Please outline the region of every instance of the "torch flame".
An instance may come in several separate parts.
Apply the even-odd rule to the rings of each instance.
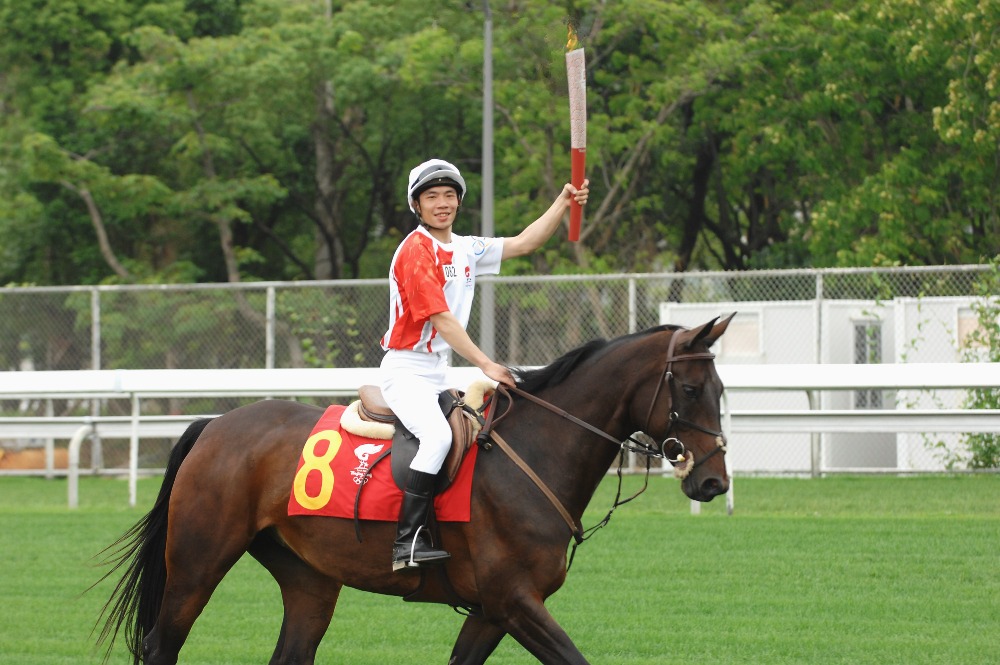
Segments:
[[[576,49],[578,45],[578,40],[576,32],[572,25],[573,24],[568,24],[568,37],[566,47],[566,51],[569,52]]]

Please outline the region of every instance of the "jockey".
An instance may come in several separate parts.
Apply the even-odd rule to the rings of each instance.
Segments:
[[[541,247],[555,232],[572,200],[584,206],[589,193],[587,180],[579,190],[567,183],[547,210],[513,238],[484,238],[453,234],[452,229],[467,190],[464,178],[455,165],[440,159],[431,159],[411,169],[406,193],[408,204],[419,224],[397,247],[389,268],[390,296],[388,329],[382,338],[381,389],[386,401],[401,422],[419,441],[419,449],[411,464],[401,507],[392,563],[394,571],[442,562],[451,556],[448,552],[434,547],[425,528],[432,505],[434,482],[451,446],[451,429],[438,404],[438,395],[449,387],[445,381],[451,349],[456,352],[494,381],[511,386],[516,382],[509,369],[488,357],[465,331],[471,314],[476,277],[481,274],[498,274],[503,259],[526,255]]]

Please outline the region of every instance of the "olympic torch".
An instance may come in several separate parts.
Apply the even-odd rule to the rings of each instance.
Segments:
[[[566,59],[570,114],[571,144],[571,183],[578,188],[582,187],[585,178],[586,146],[586,67],[583,47],[577,48],[578,41],[574,30],[570,24],[567,45]],[[570,219],[569,240],[575,242],[579,240],[582,212],[582,207],[573,200],[570,209]]]

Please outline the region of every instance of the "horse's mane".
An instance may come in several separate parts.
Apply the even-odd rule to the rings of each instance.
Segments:
[[[518,369],[514,371],[520,389],[533,394],[542,389],[560,384],[577,368],[587,360],[603,354],[629,341],[667,330],[678,330],[680,326],[665,324],[610,340],[594,339],[570,351],[544,367],[533,369]]]

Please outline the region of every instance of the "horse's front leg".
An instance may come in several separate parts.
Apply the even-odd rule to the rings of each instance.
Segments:
[[[495,618],[496,622],[544,665],[587,665],[588,661],[577,648],[567,634],[549,613],[540,596],[534,591],[513,591],[504,604],[501,616]]]
[[[485,619],[481,616],[475,615],[466,618],[453,649],[448,665],[483,665],[499,644],[506,633],[503,628]]]

